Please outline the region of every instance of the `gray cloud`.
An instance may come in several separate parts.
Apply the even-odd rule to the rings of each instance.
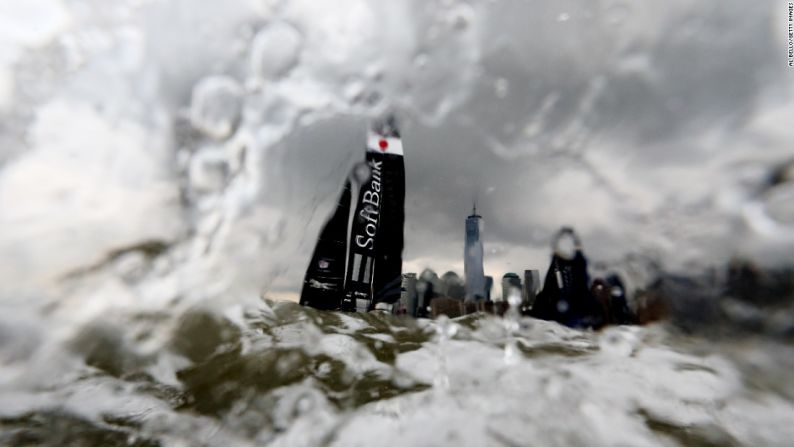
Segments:
[[[709,185],[694,186],[691,196],[670,193],[667,186],[678,181],[671,177],[656,185],[659,205],[649,209],[635,189],[653,189],[642,177],[666,164],[693,174],[716,155],[712,146],[692,142],[711,132],[722,133],[720,142],[743,137],[748,131],[743,127],[757,115],[764,93],[781,80],[779,49],[769,26],[773,13],[770,6],[747,7],[740,2],[691,4],[680,2],[662,7],[633,3],[615,7],[606,3],[500,2],[491,8],[486,20],[480,74],[468,99],[441,122],[427,125],[409,115],[405,125],[407,193],[406,259],[436,259],[439,272],[454,267],[462,253],[463,221],[475,199],[486,222],[486,246],[498,248],[486,256],[493,270],[509,263],[515,269],[546,266],[544,251],[553,230],[561,224],[580,227],[594,255],[613,260],[628,252],[666,248],[673,257],[683,239],[660,230],[688,203],[699,201],[706,209],[689,225],[705,229],[695,239],[712,248],[707,233],[715,228],[713,220],[725,217],[699,194]],[[357,143],[336,133],[359,136],[358,120],[340,118],[299,131],[307,136],[290,139],[288,163],[275,165],[299,179],[327,174],[339,178],[339,160],[355,160]],[[320,141],[342,143],[338,153],[318,155]],[[282,177],[291,190],[316,198],[311,189]],[[615,170],[601,162],[614,156]]]

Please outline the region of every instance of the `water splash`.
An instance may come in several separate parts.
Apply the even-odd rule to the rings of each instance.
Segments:
[[[225,76],[212,76],[201,80],[194,88],[191,99],[190,114],[190,121],[195,128],[209,136],[218,139],[222,139],[230,136],[240,120],[242,101],[242,88],[235,79]]]
[[[455,336],[458,331],[458,325],[450,320],[446,315],[441,315],[436,321],[436,327],[438,366],[434,381],[434,387],[441,392],[448,392],[450,389],[450,378],[447,369],[447,359],[450,340]]]
[[[509,307],[503,318],[506,338],[504,353],[504,361],[507,366],[512,365],[517,363],[521,354],[518,348],[515,335],[519,328],[520,324],[520,309],[522,302],[522,297],[520,291],[512,287],[508,294],[507,300]]]

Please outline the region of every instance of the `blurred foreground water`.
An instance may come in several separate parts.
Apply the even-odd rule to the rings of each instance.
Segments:
[[[317,311],[289,302],[265,302],[250,311],[231,311],[224,315],[196,308],[175,317],[167,313],[142,313],[104,318],[60,340],[51,340],[36,352],[22,349],[26,341],[44,337],[47,327],[16,319],[3,321],[3,384],[0,394],[0,441],[5,445],[306,445],[560,445],[689,445],[708,446],[753,445],[788,445],[794,434],[794,389],[787,375],[794,363],[794,347],[773,339],[751,336],[714,338],[684,335],[669,325],[611,327],[600,332],[577,331],[544,321],[523,319],[513,326],[498,318],[471,316],[453,321],[401,319],[379,314],[349,314]]]
[[[714,445],[791,445],[793,413],[791,288],[756,284],[727,296],[717,285],[731,258],[749,259],[759,277],[790,277],[794,248],[794,83],[786,63],[785,2],[675,1],[652,5],[631,1],[366,1],[29,0],[0,3],[0,444],[17,445]],[[461,270],[463,221],[473,199],[484,218],[486,274],[546,268],[549,236],[561,225],[573,225],[582,236],[595,276],[614,270],[624,277],[630,295],[651,285],[669,300],[670,321],[643,327],[613,327],[599,332],[575,331],[547,322],[471,316],[452,322],[316,312],[279,299],[294,300],[317,234],[351,165],[362,157],[365,123],[389,109],[401,116],[406,150],[406,272]]]

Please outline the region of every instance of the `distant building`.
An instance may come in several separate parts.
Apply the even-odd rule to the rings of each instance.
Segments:
[[[442,287],[441,282],[436,273],[430,269],[425,269],[420,275],[416,282],[417,298],[417,306],[416,317],[426,317],[430,316],[430,303],[433,298],[437,296],[438,292]]]
[[[431,309],[431,317],[436,318],[444,314],[450,318],[455,318],[466,314],[464,301],[448,297],[437,297],[432,300],[430,305]]]
[[[456,299],[463,300],[465,297],[465,288],[463,280],[454,272],[449,271],[441,276],[442,288],[440,292],[442,295]]]
[[[417,280],[416,273],[406,273],[402,275],[401,294],[395,314],[416,316],[418,301],[417,288],[416,290]]]
[[[486,301],[491,301],[492,299],[491,292],[492,294],[493,284],[493,277],[491,276],[486,276],[485,279],[485,297]]]
[[[464,269],[465,279],[465,295],[467,299],[476,300],[486,300],[485,283],[485,279],[483,267],[483,259],[484,251],[482,242],[480,237],[481,227],[481,216],[477,215],[476,210],[475,205],[471,215],[467,217],[465,227]]]
[[[512,288],[513,289],[517,289],[520,294],[522,286],[520,277],[515,273],[510,272],[505,274],[502,279],[502,300],[506,302]]]
[[[530,307],[532,306],[541,287],[539,271],[534,269],[532,270],[525,270],[524,274],[523,297],[524,305]]]

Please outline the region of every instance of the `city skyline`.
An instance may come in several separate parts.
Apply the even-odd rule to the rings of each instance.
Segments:
[[[451,273],[460,276],[465,288],[465,299],[472,299],[475,294],[468,291],[476,289],[470,286],[469,275],[466,268],[467,254],[474,254],[470,259],[472,264],[474,274],[481,275],[481,285],[474,287],[481,292],[482,300],[489,299],[495,301],[500,301],[504,299],[504,278],[509,275],[517,277],[522,293],[524,285],[520,272],[530,269],[538,271],[541,275],[545,275],[546,263],[538,263],[532,262],[540,257],[536,255],[521,265],[512,266],[509,261],[505,266],[497,260],[486,261],[484,254],[486,250],[483,235],[484,220],[483,216],[477,213],[476,203],[472,203],[472,213],[466,217],[464,237],[464,252],[459,261],[433,263],[412,259],[406,259],[403,264],[403,276],[414,275],[414,282],[418,279],[422,272],[429,271],[436,275],[439,281],[443,284],[442,277]],[[298,300],[298,294],[289,292],[272,292],[267,295],[274,299]],[[548,248],[544,249],[540,247],[538,251],[543,252],[542,257],[548,257]],[[490,291],[487,282],[490,277],[491,283]],[[498,264],[501,268],[489,268]]]

